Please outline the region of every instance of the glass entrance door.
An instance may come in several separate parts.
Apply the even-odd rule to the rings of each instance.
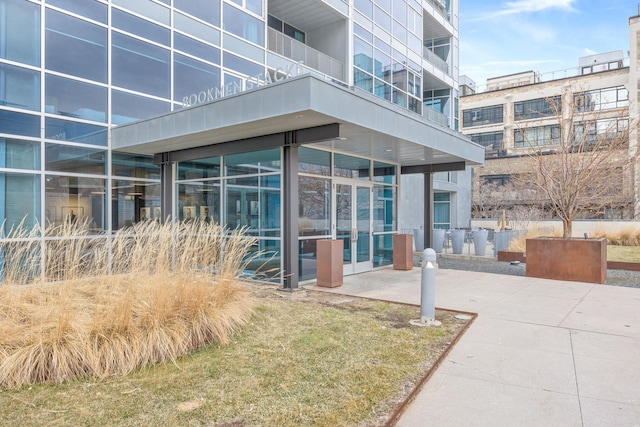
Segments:
[[[343,252],[344,274],[347,275],[371,270],[373,266],[372,259],[372,239],[371,206],[372,186],[362,183],[336,182],[335,189],[336,238],[343,241]]]

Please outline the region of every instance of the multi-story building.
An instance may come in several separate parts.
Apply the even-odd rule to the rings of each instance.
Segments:
[[[391,235],[409,227],[432,227],[433,197],[439,204],[437,221],[449,225],[449,204],[455,204],[455,172],[483,161],[484,150],[457,132],[458,1],[420,0],[105,0],[0,0],[0,216],[6,233],[18,223],[56,225],[72,217],[89,224],[93,238],[108,238],[114,231],[146,219],[213,219],[230,228],[247,227],[262,249],[277,261],[282,272],[275,279],[294,289],[300,280],[315,278],[315,243],[320,239],[335,238],[344,241],[344,274],[365,271],[391,263]],[[403,176],[426,178],[424,186],[409,178],[405,188]],[[403,224],[403,210],[410,219]]]
[[[485,165],[473,167],[474,204],[477,216],[483,216],[485,202],[496,204],[508,211],[519,205],[544,217],[549,207],[534,191],[504,185],[512,182],[515,175],[530,173],[526,157],[532,146],[544,146],[552,156],[560,137],[560,126],[565,126],[568,120],[581,120],[585,123],[573,123],[578,130],[573,136],[597,139],[603,137],[610,138],[617,134],[628,135],[627,155],[635,158],[638,142],[638,80],[640,17],[631,17],[630,22],[630,57],[626,58],[621,50],[580,58],[577,69],[554,73],[550,80],[533,71],[488,79],[484,91],[476,91],[475,84],[462,77],[464,95],[460,100],[461,131],[479,144],[485,147]],[[639,218],[640,197],[637,165],[619,176],[620,191],[596,210],[585,209],[584,215],[597,218]],[[587,131],[579,126],[590,126]]]

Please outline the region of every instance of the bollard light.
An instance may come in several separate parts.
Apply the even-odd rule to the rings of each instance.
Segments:
[[[410,321],[411,324],[417,326],[438,326],[442,324],[435,319],[435,290],[436,268],[436,251],[430,248],[423,250],[422,257],[421,286],[421,296],[420,319]]]

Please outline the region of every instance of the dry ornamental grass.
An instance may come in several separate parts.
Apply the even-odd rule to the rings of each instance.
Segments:
[[[100,378],[126,374],[141,366],[171,360],[210,343],[226,344],[233,333],[250,320],[254,306],[251,294],[239,281],[239,273],[252,258],[248,254],[255,241],[240,230],[231,232],[216,224],[197,222],[181,224],[146,222],[118,232],[111,239],[89,236],[85,225],[67,224],[46,229],[46,257],[42,261],[39,242],[30,240],[41,232],[37,228],[29,230],[19,227],[11,232],[1,248],[4,256],[4,282],[0,289],[0,387],[11,388],[38,382],[60,382],[89,375]],[[40,265],[44,269],[45,283],[38,272]]]

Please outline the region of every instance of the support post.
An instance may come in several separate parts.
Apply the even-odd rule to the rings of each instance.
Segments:
[[[284,255],[283,264],[283,289],[292,291],[298,289],[299,273],[298,258],[299,258],[298,235],[298,213],[299,205],[298,182],[298,146],[295,140],[296,136],[296,132],[285,132],[285,142],[283,150],[283,188],[284,192],[281,206],[284,206],[284,223],[282,227],[282,254]]]
[[[173,197],[173,163],[164,158],[160,163],[161,173],[161,214],[163,223],[172,215]],[[162,153],[164,155],[169,153]]]
[[[429,172],[424,172],[424,217],[423,221],[424,235],[424,248],[433,248],[433,212],[434,208],[433,203],[433,174]]]

